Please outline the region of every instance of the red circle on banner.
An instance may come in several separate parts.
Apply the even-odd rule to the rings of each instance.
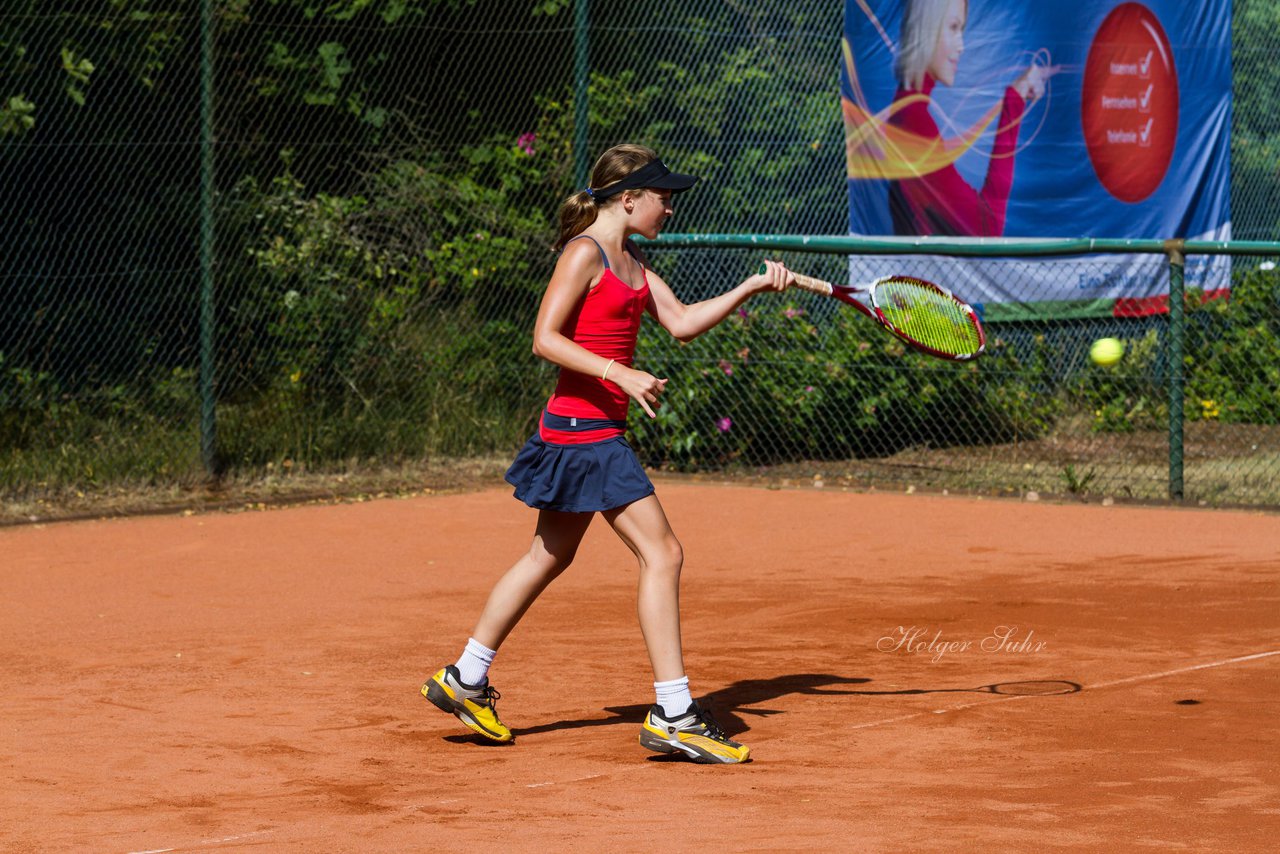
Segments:
[[[1176,142],[1179,107],[1178,80],[1169,39],[1153,12],[1141,3],[1126,2],[1113,9],[1101,24],[1091,44],[1086,63],[1082,91],[1082,127],[1090,161],[1102,185],[1115,197],[1130,204],[1145,199],[1158,187],[1167,172]]]

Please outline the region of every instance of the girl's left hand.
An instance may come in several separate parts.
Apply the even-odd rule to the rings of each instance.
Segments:
[[[783,292],[795,282],[794,274],[785,267],[781,262],[773,261],[764,261],[766,271],[748,279],[746,282],[751,288],[753,294],[767,291]]]
[[[646,372],[616,363],[608,377],[633,399],[637,401],[651,419],[656,417],[656,411],[660,406],[660,397],[664,390],[668,380],[657,378]]]

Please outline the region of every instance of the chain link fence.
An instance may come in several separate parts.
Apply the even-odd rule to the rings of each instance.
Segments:
[[[659,0],[643,4],[550,0],[206,0],[116,0],[98,5],[12,0],[0,10],[0,258],[0,493],[12,507],[66,501],[69,495],[201,487],[213,475],[248,482],[510,454],[531,431],[556,375],[529,353],[531,323],[553,263],[554,213],[562,197],[582,183],[585,158],[621,141],[644,142],[705,181],[679,201],[671,232],[842,235],[848,230],[843,131],[837,93],[844,3]],[[989,317],[990,354],[974,365],[943,364],[912,355],[865,320],[805,294],[755,299],[731,320],[686,347],[646,324],[638,358],[652,372],[671,377],[668,403],[654,423],[633,417],[633,442],[650,467],[853,485],[1163,498],[1170,494],[1167,318]],[[1212,504],[1280,504],[1280,278],[1272,256],[1234,257],[1231,300],[1186,300],[1185,497]],[[1233,223],[1237,239],[1280,239],[1278,9],[1262,0],[1236,0],[1234,11]],[[653,246],[650,259],[683,299],[695,300],[740,282],[760,260],[760,251]],[[782,252],[791,266],[831,279],[876,272],[874,257]],[[1111,371],[1089,365],[1083,352],[1103,334],[1125,339],[1129,354]]]

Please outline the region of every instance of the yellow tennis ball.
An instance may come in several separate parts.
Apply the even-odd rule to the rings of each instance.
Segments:
[[[1096,364],[1102,366],[1112,366],[1120,360],[1124,352],[1124,344],[1116,338],[1104,338],[1096,341],[1092,344],[1089,354],[1092,361]]]

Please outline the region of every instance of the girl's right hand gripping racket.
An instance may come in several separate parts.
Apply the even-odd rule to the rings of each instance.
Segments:
[[[908,345],[929,355],[950,360],[969,360],[981,355],[985,346],[985,332],[973,308],[945,288],[924,280],[906,276],[887,276],[864,285],[845,286],[794,273],[796,285],[805,290],[833,297],[853,306],[875,320]],[[766,272],[763,264],[759,272]]]

